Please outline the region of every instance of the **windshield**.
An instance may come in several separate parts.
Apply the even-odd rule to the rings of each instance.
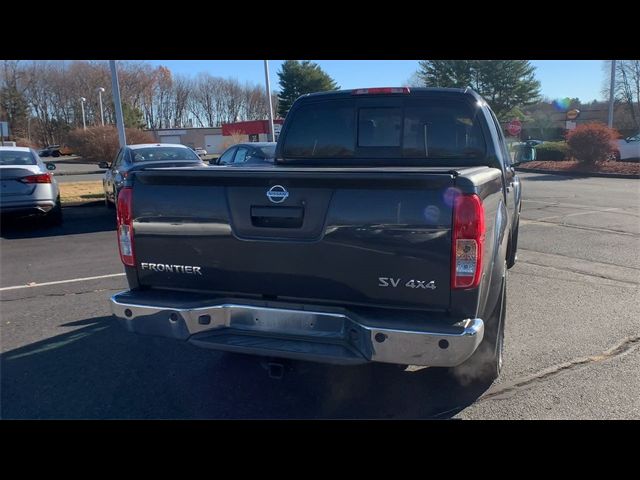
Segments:
[[[173,147],[148,147],[131,150],[134,163],[135,162],[166,161],[200,161],[200,159],[194,151],[189,148]]]
[[[15,165],[21,166],[24,165],[37,165],[37,162],[35,158],[30,152],[20,151],[11,151],[4,150],[0,152],[0,166]]]
[[[368,98],[366,104],[359,105],[352,99],[343,99],[305,105],[295,111],[291,126],[286,135],[283,151],[285,156],[302,158],[327,157],[363,158],[367,157],[436,158],[478,158],[485,155],[485,143],[480,122],[479,109],[460,99],[434,98],[429,99],[411,98],[388,105],[382,103],[378,106],[375,100]]]

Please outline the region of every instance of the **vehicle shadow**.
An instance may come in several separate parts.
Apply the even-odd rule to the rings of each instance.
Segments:
[[[376,364],[348,367],[299,362],[292,362],[281,380],[271,379],[256,357],[203,350],[185,343],[161,338],[143,337],[126,332],[110,317],[105,316],[64,324],[59,327],[74,329],[57,336],[3,353],[0,357],[2,373],[0,395],[0,417],[7,419],[82,418],[204,419],[215,418],[356,418],[377,419],[450,418],[474,402],[488,387],[464,387],[434,368],[406,373],[396,366]]]
[[[64,223],[59,226],[47,226],[44,218],[34,217],[3,217],[0,221],[0,237],[7,239],[16,239],[46,237],[77,234],[91,233],[114,230],[116,225],[115,212],[106,208],[102,201],[94,206],[70,207],[63,207]]]

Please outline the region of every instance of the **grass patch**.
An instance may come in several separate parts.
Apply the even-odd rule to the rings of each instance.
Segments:
[[[62,203],[79,202],[89,202],[104,199],[104,195],[102,181],[89,181],[87,182],[59,183],[60,194]]]

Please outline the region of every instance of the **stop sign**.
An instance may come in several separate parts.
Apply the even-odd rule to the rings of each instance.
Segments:
[[[518,119],[514,119],[508,123],[507,128],[506,128],[508,133],[513,136],[516,136],[521,132],[522,128],[522,124]]]

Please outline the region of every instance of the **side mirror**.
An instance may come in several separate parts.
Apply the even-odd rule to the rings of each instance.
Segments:
[[[56,165],[54,163],[50,162],[46,162],[46,166],[47,170],[52,171],[56,169]]]
[[[109,162],[103,161],[98,164],[99,168],[106,169],[110,168]]]

